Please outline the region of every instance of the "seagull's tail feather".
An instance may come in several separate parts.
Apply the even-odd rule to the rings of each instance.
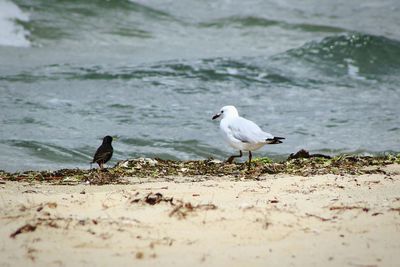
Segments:
[[[270,138],[266,139],[267,144],[279,144],[283,142],[281,141],[280,140],[286,139],[283,137],[272,137],[274,138]]]

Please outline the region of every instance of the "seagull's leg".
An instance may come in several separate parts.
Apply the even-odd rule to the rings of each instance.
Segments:
[[[101,171],[103,168],[103,162],[99,162],[101,163],[99,164]]]
[[[252,154],[250,150],[249,152],[249,156],[248,169],[250,171],[251,164]]]
[[[230,164],[232,164],[232,163],[234,159],[234,158],[238,157],[242,157],[242,154],[243,156],[241,149],[240,151],[240,155],[233,155],[228,158],[226,162]]]

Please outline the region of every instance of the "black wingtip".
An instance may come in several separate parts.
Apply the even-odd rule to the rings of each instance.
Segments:
[[[283,142],[281,141],[280,140],[286,139],[283,137],[272,137],[274,138],[266,139],[266,142],[269,144],[279,144]]]

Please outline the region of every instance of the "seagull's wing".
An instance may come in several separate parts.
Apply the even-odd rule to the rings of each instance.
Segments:
[[[266,142],[267,139],[273,139],[274,137],[270,134],[263,131],[258,125],[251,121],[241,117],[238,117],[231,121],[231,122],[228,127],[231,132],[233,137],[238,140],[245,143],[257,143]]]

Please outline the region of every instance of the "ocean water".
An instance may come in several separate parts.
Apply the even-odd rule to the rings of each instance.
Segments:
[[[0,168],[9,171],[33,169],[86,168],[103,136],[110,135],[119,138],[114,144],[115,153],[110,165],[121,159],[140,157],[154,157],[185,160],[211,158],[225,159],[234,152],[221,138],[217,122],[210,119],[223,105],[234,104],[241,114],[254,121],[267,131],[287,138],[283,144],[263,147],[255,155],[281,159],[302,148],[315,152],[334,155],[344,153],[376,154],[400,152],[400,4],[399,0],[307,1],[283,0],[214,0],[210,1],[178,0],[131,1],[125,0],[60,0],[56,1],[34,0],[0,0]]]

